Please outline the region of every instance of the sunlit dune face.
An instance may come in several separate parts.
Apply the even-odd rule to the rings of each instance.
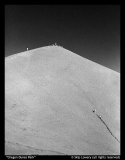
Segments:
[[[10,141],[41,150],[53,150],[68,154],[112,154],[119,154],[119,144],[114,137],[120,138],[119,106],[120,92],[119,85],[120,78],[119,74],[81,57],[79,57],[73,53],[59,47],[50,47],[32,51],[28,51],[28,56],[24,56],[19,55],[14,58],[6,59],[5,74],[5,114],[6,136],[8,141]],[[106,128],[105,123],[110,128],[111,132]],[[94,109],[97,112],[93,112]]]

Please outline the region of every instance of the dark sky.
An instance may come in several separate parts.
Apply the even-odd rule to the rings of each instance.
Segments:
[[[5,8],[5,56],[6,56],[21,52],[26,51],[28,46],[29,50],[37,48],[51,45],[56,43],[61,46],[69,50],[86,58],[109,68],[118,72],[120,72],[120,5],[6,5]]]

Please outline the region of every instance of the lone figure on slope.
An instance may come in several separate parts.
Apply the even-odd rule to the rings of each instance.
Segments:
[[[96,113],[96,109],[95,110],[94,108],[93,113]]]

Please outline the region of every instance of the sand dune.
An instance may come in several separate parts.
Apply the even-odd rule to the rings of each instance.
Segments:
[[[6,154],[50,154],[57,154],[104,155],[120,155],[120,74],[116,72],[73,53],[61,47],[55,46],[48,46],[13,55],[5,58],[5,139],[6,143],[5,148]]]

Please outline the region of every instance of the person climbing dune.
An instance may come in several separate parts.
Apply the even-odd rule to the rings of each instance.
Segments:
[[[93,113],[96,113],[96,109],[95,110],[94,108]]]
[[[97,116],[100,118],[103,116],[99,115]]]

